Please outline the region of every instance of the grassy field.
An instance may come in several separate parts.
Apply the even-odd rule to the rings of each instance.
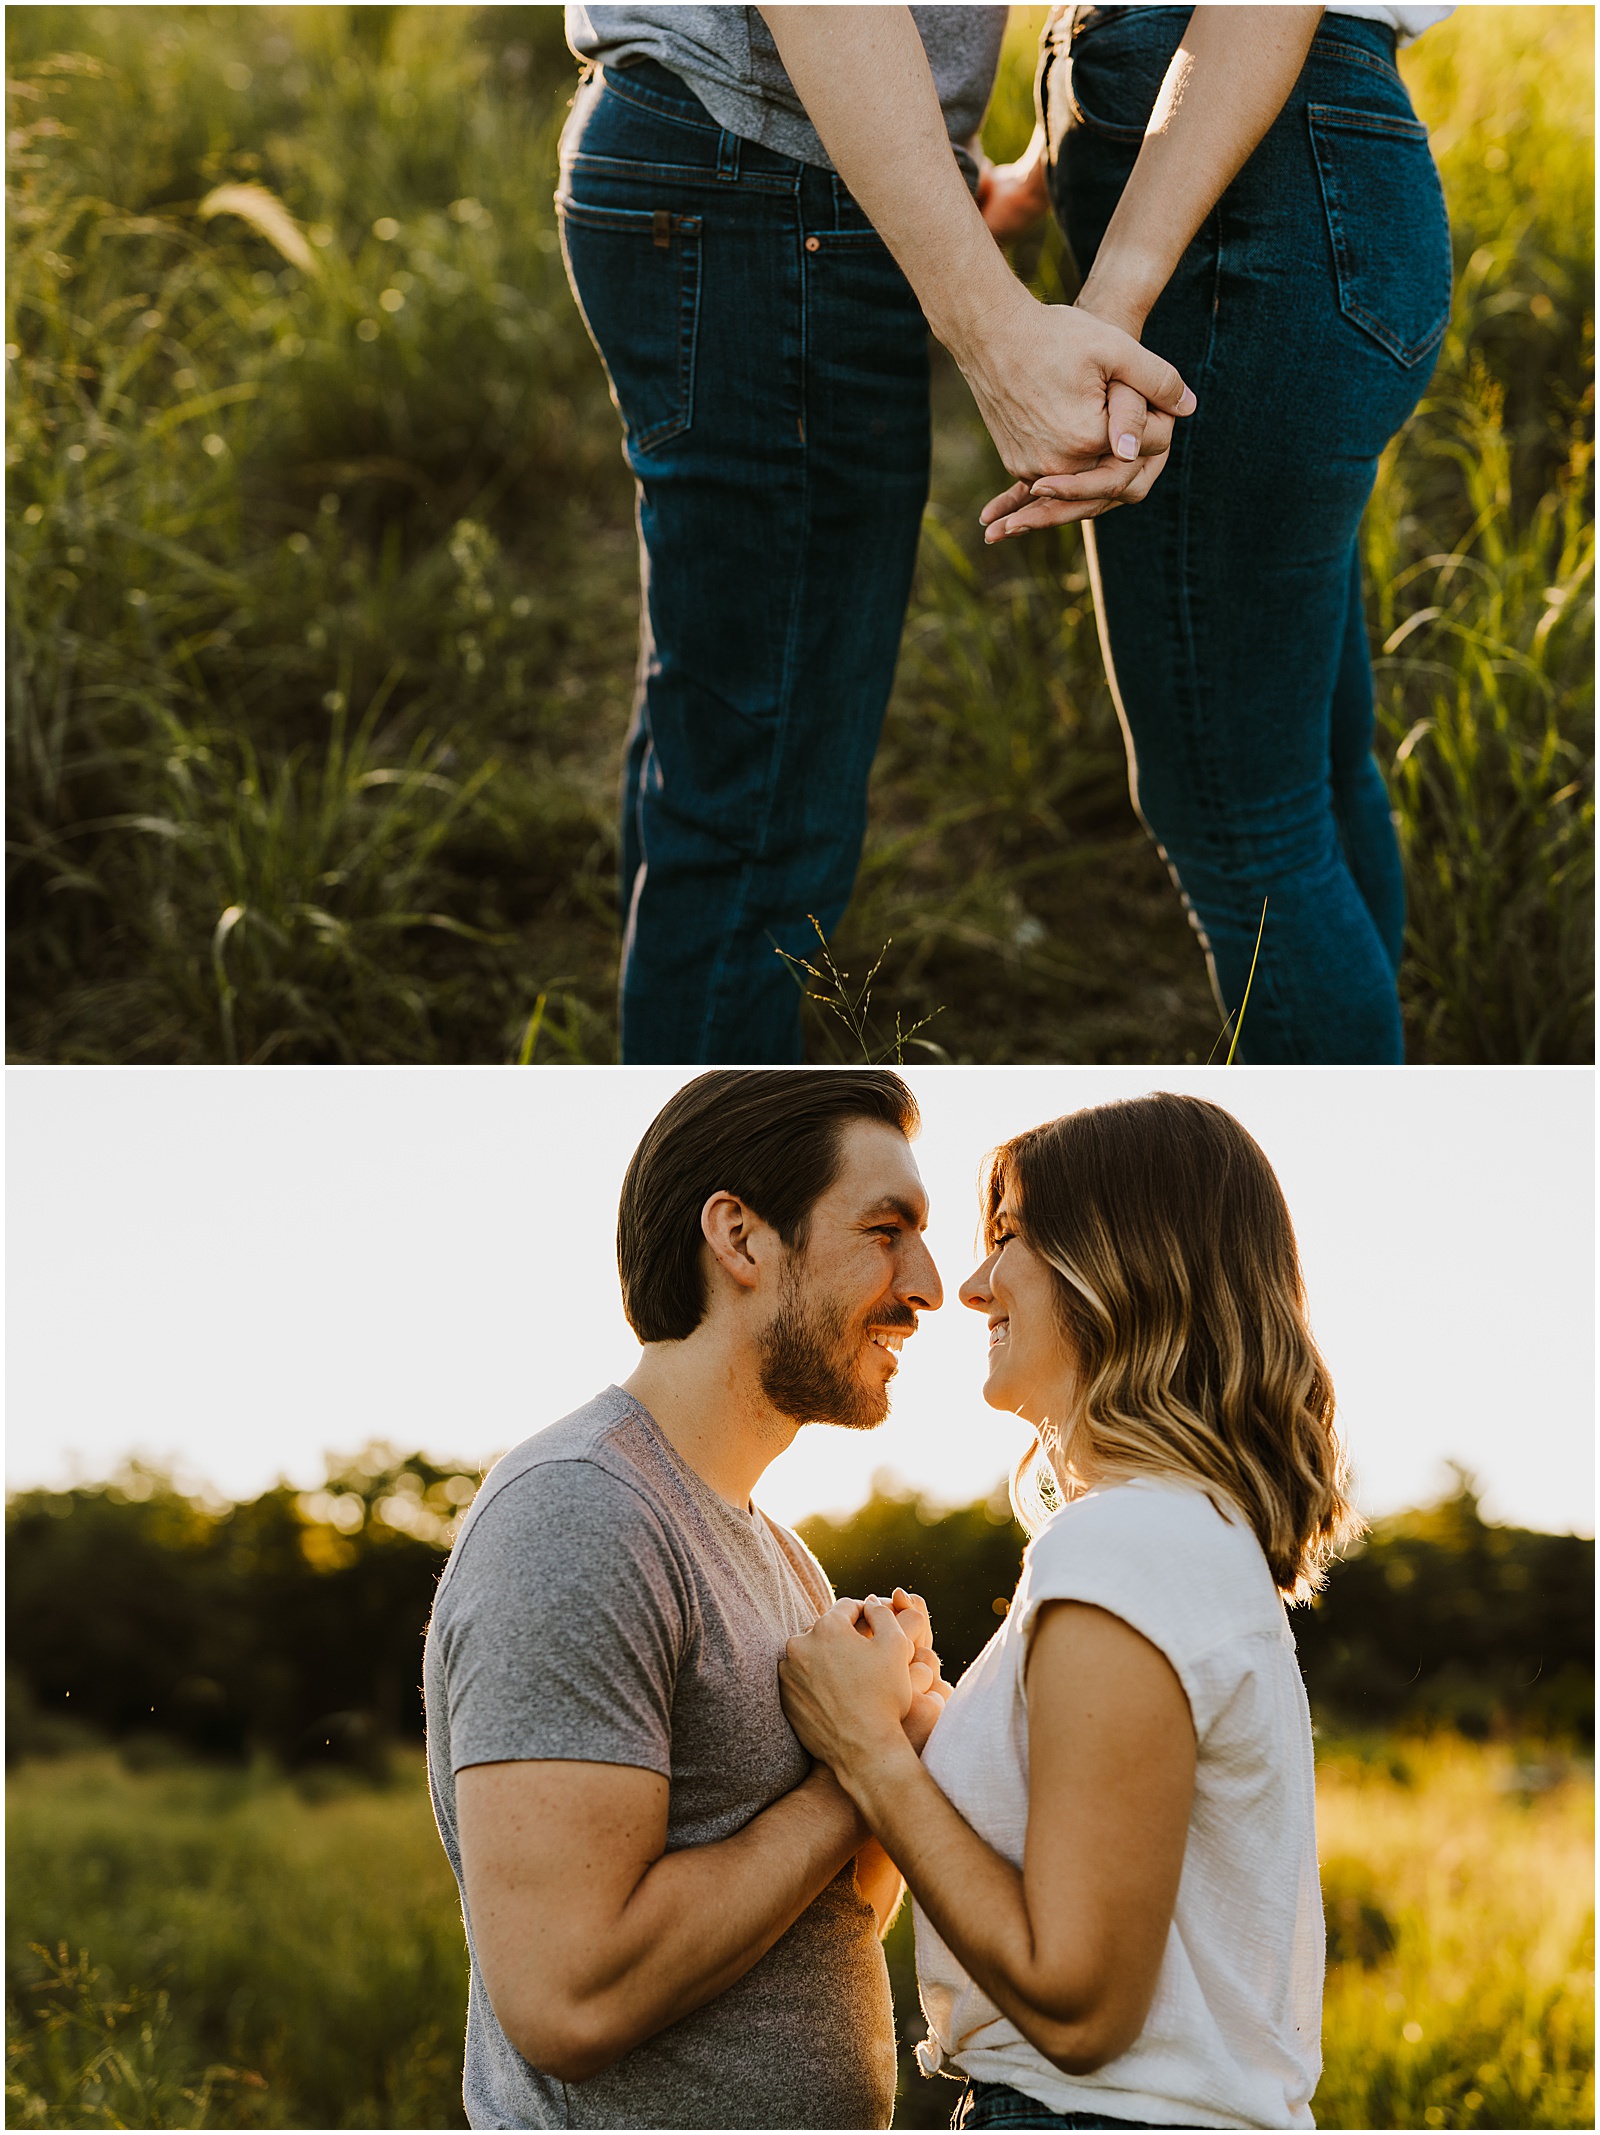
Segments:
[[[419,1759],[402,1763],[395,1785],[376,1792],[325,1778],[314,1791],[271,1778],[176,1767],[126,1771],[109,1754],[25,1767],[11,1778],[8,1838],[7,2124],[12,2127],[459,2127],[459,2045],[464,2013],[464,1956],[454,1888],[433,1830]],[[1336,2128],[1592,2127],[1592,1773],[1445,1740],[1333,1746],[1323,1752],[1318,1806],[1331,1943],[1319,2125]],[[954,2088],[906,2076],[896,2126],[945,2125]],[[908,1916],[893,1930],[890,1952],[902,2037],[917,2035]]]
[[[555,8],[24,8],[9,12],[8,531],[10,1045],[14,1059],[85,1061],[605,1061],[614,1051],[613,792],[631,688],[636,587],[630,491],[600,373],[565,290],[550,199],[555,140],[573,79]],[[1409,858],[1414,920],[1403,982],[1410,1057],[1434,1062],[1592,1057],[1592,13],[1581,7],[1471,7],[1428,35],[1404,63],[1445,172],[1458,264],[1455,317],[1429,397],[1386,464],[1367,535],[1385,758]],[[957,377],[940,368],[935,488],[859,889],[835,950],[857,983],[887,940],[873,1028],[934,1017],[925,1034],[953,1060],[1178,1061],[1208,1057],[1218,1026],[1196,948],[1160,864],[1131,817],[1076,533],[982,552],[974,519],[998,466]],[[1003,155],[1026,133],[1033,11],[1019,11],[988,134]],[[852,1043],[816,1010],[816,1058]],[[1050,246],[1020,262],[1050,291]]]

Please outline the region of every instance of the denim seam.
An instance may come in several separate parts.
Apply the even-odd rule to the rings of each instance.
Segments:
[[[1198,755],[1208,813],[1227,833],[1225,841],[1231,848],[1238,843],[1232,834],[1228,797],[1214,786],[1209,772],[1215,753],[1210,742],[1210,704],[1202,695],[1191,593],[1192,580],[1188,566],[1194,521],[1192,458],[1186,453],[1181,464],[1179,550],[1183,566],[1181,574],[1185,666],[1192,683],[1192,730],[1205,743]],[[1214,233],[1212,314],[1198,380],[1193,383],[1197,398],[1201,397],[1204,382],[1212,378],[1221,302],[1225,240],[1223,205],[1219,200],[1207,222]],[[1213,950],[1198,911],[1163,843],[1156,839],[1157,849],[1179,890],[1191,924],[1206,953],[1218,1002],[1225,1017],[1239,1013],[1221,995]],[[1257,967],[1256,981],[1267,1001],[1281,1015],[1287,1007],[1269,965]]]
[[[606,91],[670,123],[688,130],[716,135],[723,130],[702,106],[697,107],[703,115],[699,116],[689,107],[635,84],[626,82],[626,68],[597,68]]]
[[[797,256],[801,472],[798,555],[800,564],[791,587],[779,680],[778,698],[755,836],[756,851],[764,849],[774,807],[792,710],[798,633],[809,548],[811,509],[810,451],[806,431],[806,383],[809,354],[809,290],[804,240],[806,215],[797,184],[794,238]],[[704,1056],[720,1010],[731,948],[745,927],[746,914],[759,863],[754,857],[742,866],[721,948],[706,989],[706,1008],[698,1051]]]
[[[711,164],[668,164],[604,157],[581,152],[564,159],[563,175],[586,174],[593,177],[637,180],[642,178],[682,186],[699,186],[726,192],[730,186],[751,194],[786,195],[794,190],[794,180],[786,174],[758,173],[745,170],[730,174]]]
[[[1308,102],[1305,108],[1312,125],[1323,124],[1335,130],[1351,132],[1371,132],[1420,144],[1427,144],[1429,130],[1418,120],[1404,118],[1397,114],[1366,112],[1320,102]]]
[[[1341,62],[1363,67],[1404,88],[1403,78],[1393,63],[1375,56],[1362,47],[1335,37],[1318,36],[1310,49],[1308,59],[1324,56],[1337,57]]]

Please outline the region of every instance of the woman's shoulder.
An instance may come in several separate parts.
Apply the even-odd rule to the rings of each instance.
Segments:
[[[1141,1598],[1140,1616],[1152,1609],[1182,1622],[1200,1639],[1256,1628],[1277,1631],[1283,1624],[1281,1604],[1258,1539],[1239,1509],[1222,1493],[1176,1478],[1149,1476],[1107,1483],[1066,1504],[1036,1535],[1027,1552],[1025,1578],[1030,1600],[1079,1599],[1129,1613],[1117,1603],[1135,1594]]]
[[[1081,1549],[1106,1544],[1157,1550],[1172,1546],[1234,1556],[1260,1548],[1244,1515],[1220,1488],[1207,1489],[1200,1481],[1165,1475],[1139,1475],[1097,1485],[1062,1507],[1035,1536],[1030,1552]]]

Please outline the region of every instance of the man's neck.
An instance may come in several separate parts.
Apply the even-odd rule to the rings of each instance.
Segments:
[[[741,1512],[749,1510],[752,1492],[769,1463],[791,1443],[799,1427],[793,1419],[779,1415],[762,1392],[753,1358],[706,1338],[710,1330],[699,1330],[685,1342],[648,1345],[637,1369],[622,1385],[649,1413],[680,1457],[720,1496]]]

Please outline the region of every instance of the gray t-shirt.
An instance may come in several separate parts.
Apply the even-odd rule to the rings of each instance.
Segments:
[[[680,76],[722,128],[807,164],[832,169],[831,162],[793,87],[759,8],[736,5],[586,6],[569,2],[566,8],[567,41],[576,55],[611,67],[647,56]],[[977,171],[966,148],[982,124],[996,72],[1008,13],[1006,6],[946,6],[912,7],[953,143],[970,184]]]
[[[454,1774],[468,1765],[505,1760],[565,1759],[639,1766],[670,1778],[667,1850],[726,1839],[806,1777],[811,1762],[781,1712],[776,1669],[788,1639],[808,1626],[833,1598],[822,1570],[797,1537],[759,1513],[733,1509],[681,1460],[647,1412],[615,1386],[497,1462],[467,1516],[438,1588],[424,1656],[429,1775],[438,1828],[460,1884]],[[766,1954],[726,1992],[582,2084],[564,2084],[529,2065],[504,2037],[485,1992],[467,1919],[470,1977],[463,2099],[473,2128],[887,2128],[897,2075],[892,2004],[875,1918],[847,1865]]]

